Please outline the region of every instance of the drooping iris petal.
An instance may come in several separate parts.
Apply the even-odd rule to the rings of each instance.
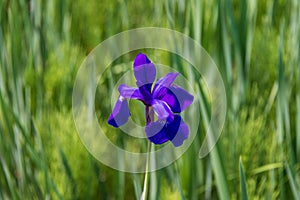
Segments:
[[[167,88],[164,88],[164,93],[159,95],[158,99],[165,101],[170,107],[173,112],[178,113],[179,113],[186,109],[193,101],[194,97],[184,89],[179,86],[175,85],[173,85]]]
[[[155,113],[159,120],[164,120],[169,117],[172,119],[173,119],[173,115],[171,110],[169,106],[168,106],[166,102],[159,100],[154,100],[152,104],[153,109]]]
[[[160,120],[151,123],[146,126],[145,131],[147,136],[150,141],[156,144],[162,144],[168,141],[169,139],[173,144],[175,146],[180,146],[183,142],[183,141],[187,139],[189,134],[189,130],[187,126],[179,115],[174,115],[174,119],[172,120],[160,121]]]
[[[143,100],[143,96],[140,92],[139,88],[130,87],[125,84],[121,84],[118,89],[121,96],[128,99],[134,99]]]
[[[130,110],[129,112],[128,104],[127,100],[120,96],[116,103],[114,108],[108,120],[108,123],[113,126],[116,127],[118,127],[126,123],[130,115]]]
[[[165,93],[166,88],[170,87],[172,85],[176,78],[179,74],[178,72],[170,72],[163,77],[158,80],[157,81],[155,85],[152,93],[154,98],[159,97],[160,95]]]
[[[153,122],[147,125],[145,129],[146,134],[149,140],[155,144],[162,144],[168,141],[169,139],[165,133],[165,125],[166,121],[155,121],[157,122]]]
[[[189,130],[188,126],[184,123],[183,119],[182,119],[178,130],[176,135],[171,141],[175,147],[181,146],[183,143],[183,141],[187,139],[189,135]]]

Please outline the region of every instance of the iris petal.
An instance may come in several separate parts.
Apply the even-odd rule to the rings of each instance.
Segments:
[[[183,141],[187,139],[189,134],[189,130],[187,125],[184,122],[180,116],[181,115],[174,115],[174,119],[171,121],[168,120],[163,123],[159,120],[155,122],[153,122],[146,126],[146,127],[145,131],[147,136],[150,141],[156,144],[162,144],[170,140],[173,144],[175,147],[182,145]]]
[[[154,98],[158,97],[162,94],[164,94],[166,88],[170,87],[172,85],[176,78],[179,74],[178,72],[171,72],[167,74],[163,77],[158,80],[155,85],[153,91],[153,96]]]
[[[165,120],[166,118],[171,117],[173,120],[173,115],[171,110],[169,106],[164,101],[158,100],[154,100],[152,104],[153,109],[159,120]]]
[[[143,96],[140,92],[139,88],[130,87],[125,84],[121,84],[118,89],[121,96],[128,99],[134,99],[143,100]]]
[[[188,126],[184,123],[183,118],[180,123],[180,125],[176,135],[175,136],[171,141],[175,147],[181,146],[183,144],[184,140],[186,140],[188,138],[189,134],[189,130]]]
[[[165,122],[167,121],[156,121],[151,123],[146,126],[145,131],[148,138],[152,143],[157,144],[162,144],[168,141],[169,139],[165,133]]]
[[[146,64],[151,63],[151,62],[147,56],[144,54],[140,53],[136,55],[135,59],[133,64],[134,68],[138,66]]]
[[[156,69],[153,63],[148,59],[146,55],[145,55],[141,53],[136,56],[136,57],[133,64],[134,70],[134,74],[136,79],[136,83],[139,88],[140,92],[143,96],[144,101],[146,105],[151,105],[152,99],[151,88],[156,76]]]
[[[147,85],[149,92],[151,89],[152,84],[155,79],[156,73],[156,69],[153,63],[148,59],[146,55],[140,53],[140,54],[137,55],[134,61],[133,68],[134,66],[134,74],[137,81],[137,86],[139,87],[150,84],[150,87],[148,86]]]
[[[170,107],[173,112],[178,113],[179,113],[186,109],[193,101],[194,97],[184,89],[179,86],[175,85],[173,85],[168,88],[164,88],[164,93],[159,95],[158,99],[165,101]]]
[[[108,123],[113,126],[116,127],[118,127],[126,123],[130,115],[130,110],[129,112],[128,104],[127,100],[120,96],[108,120]]]
[[[152,104],[153,98],[151,92],[152,83],[148,84],[147,84],[140,86],[139,85],[139,90],[141,94],[143,97],[144,103],[149,106]]]

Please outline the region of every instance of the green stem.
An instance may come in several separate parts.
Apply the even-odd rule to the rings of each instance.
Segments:
[[[152,142],[148,141],[147,154],[146,169],[145,171],[144,186],[141,198],[141,200],[145,200],[147,199],[148,187],[148,176],[149,172],[148,174],[149,169],[150,157],[151,143]]]

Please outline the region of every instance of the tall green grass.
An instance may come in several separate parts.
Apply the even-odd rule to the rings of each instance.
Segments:
[[[46,2],[37,0],[1,0],[0,6],[0,199],[134,199],[139,199],[142,191],[143,175],[118,172],[103,165],[94,159],[86,150],[77,135],[71,113],[71,100],[73,83],[78,68],[84,58],[98,43],[121,31],[139,27],[150,26],[166,27],[185,33],[197,41],[206,49],[218,66],[223,78],[226,89],[228,106],[226,122],[221,138],[210,154],[205,159],[198,159],[198,154],[210,117],[210,102],[202,82],[198,82],[199,78],[185,61],[174,55],[149,50],[149,57],[160,57],[189,79],[200,103],[200,123],[197,135],[191,146],[183,156],[173,164],[150,175],[148,199],[299,199],[300,193],[300,29],[300,3],[296,1],[208,0],[122,1],[87,1],[55,0]],[[113,66],[103,77],[102,83],[106,86],[108,94],[121,75]],[[106,112],[101,114],[100,123],[105,123],[111,108],[102,104],[101,110]],[[99,101],[109,105],[110,99],[104,99],[101,95]],[[123,136],[117,138],[118,145],[122,146]],[[124,56],[118,62],[128,61],[129,57]],[[195,113],[189,112],[187,117],[192,119]],[[123,135],[117,129],[112,134]],[[122,66],[121,72],[125,72],[127,68]]]

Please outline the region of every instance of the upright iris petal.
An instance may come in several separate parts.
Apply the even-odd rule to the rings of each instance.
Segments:
[[[155,79],[156,73],[156,69],[153,63],[148,59],[146,55],[140,53],[140,54],[137,55],[134,61],[133,68],[134,66],[134,74],[137,81],[136,82],[137,86],[138,86],[141,93],[144,97],[144,99],[147,104],[151,104],[152,98],[151,91],[152,85]]]
[[[184,122],[180,115],[173,113],[179,113],[186,109],[193,101],[194,97],[181,87],[173,84],[179,73],[170,72],[156,82],[156,83],[152,91],[151,89],[156,75],[156,70],[154,64],[150,61],[146,55],[140,53],[136,57],[133,64],[135,78],[138,88],[130,87],[122,83],[118,88],[120,96],[108,120],[109,124],[115,127],[118,127],[126,123],[130,115],[127,99],[134,99],[144,102],[146,109],[146,115],[147,123],[145,129],[146,134],[149,140],[155,144],[162,144],[168,141],[172,142],[175,147],[180,146],[188,138],[189,132],[189,128]],[[154,121],[153,112],[157,117],[157,121]]]
[[[146,64],[151,63],[151,62],[147,56],[144,54],[141,53],[137,54],[137,55],[134,61],[133,66],[135,68],[138,66]]]

